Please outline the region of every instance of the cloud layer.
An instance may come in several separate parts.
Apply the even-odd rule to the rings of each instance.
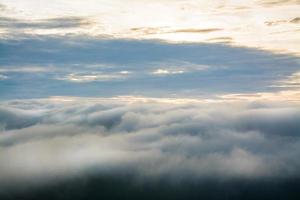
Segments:
[[[108,35],[114,38],[122,39],[126,38],[135,39],[157,39],[175,42],[196,42],[219,43],[228,43],[235,45],[270,50],[274,52],[283,52],[300,56],[299,41],[299,31],[298,22],[300,5],[298,0],[273,0],[217,1],[209,2],[205,0],[154,0],[150,2],[143,0],[138,1],[134,0],[126,2],[118,0],[108,1],[109,0],[68,1],[54,0],[50,3],[44,0],[28,0],[26,4],[21,0],[2,0],[0,6],[0,38],[15,37],[16,30],[21,36],[25,34],[40,35],[53,35],[83,34],[91,36]],[[154,15],[153,10],[157,11]]]
[[[104,101],[87,101],[81,100],[71,101],[35,100],[6,102],[2,104],[0,112],[0,122],[2,130],[0,136],[0,185],[5,186],[19,184],[24,181],[37,182],[48,182],[58,177],[62,179],[86,173],[106,174],[131,173],[138,177],[144,177],[149,180],[164,177],[168,180],[224,180],[232,178],[243,178],[261,180],[268,178],[276,179],[300,177],[299,167],[300,145],[299,131],[300,110],[296,107],[291,105],[266,105],[262,104],[226,103],[169,104],[161,103],[131,103],[108,99]]]

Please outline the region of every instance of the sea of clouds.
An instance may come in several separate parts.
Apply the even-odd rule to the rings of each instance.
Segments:
[[[131,173],[144,179],[154,179],[158,177],[163,177],[170,181],[186,179],[190,180],[244,178],[248,179],[285,178],[300,176],[300,108],[295,105],[233,102],[194,103],[128,102],[119,100],[91,101],[74,100],[70,101],[56,101],[45,99],[39,100],[21,100],[2,102],[0,109],[0,164],[0,185],[5,186],[28,183],[45,183],[87,173],[105,174],[124,173]]]

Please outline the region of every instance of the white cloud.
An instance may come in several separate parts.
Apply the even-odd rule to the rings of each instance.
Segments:
[[[0,80],[4,80],[8,78],[8,77],[2,74],[0,74]]]
[[[181,74],[186,72],[183,70],[177,69],[179,70],[174,69],[170,70],[171,69],[156,69],[158,70],[154,70],[152,73],[152,74],[157,75],[161,75],[176,74]]]
[[[278,105],[242,103],[222,103],[188,102],[181,104],[175,104],[163,102],[127,102],[116,99],[96,99],[74,98],[67,101],[61,101],[59,97],[51,99],[3,102],[0,112],[0,122],[2,129],[0,136],[0,184],[15,181],[45,181],[58,176],[62,178],[87,172],[104,173],[118,171],[130,171],[138,175],[151,178],[163,176],[178,179],[201,179],[207,177],[215,179],[223,179],[235,177],[251,178],[258,179],[268,177],[274,178],[296,176],[300,175],[299,167],[300,143],[298,136],[299,130],[300,111],[298,106],[284,104]]]
[[[9,1],[11,0],[3,0],[2,3],[6,9],[2,16],[15,18],[24,20],[23,26],[32,22],[42,22],[46,19],[62,19],[59,24],[67,26],[80,25],[70,29],[63,28],[49,29],[42,30],[38,27],[24,30],[24,33],[31,34],[57,34],[61,35],[70,34],[85,34],[95,36],[104,35],[116,38],[149,39],[162,39],[171,42],[224,42],[239,46],[245,46],[270,50],[276,52],[286,52],[299,55],[299,31],[296,23],[282,23],[277,26],[268,26],[268,22],[284,21],[288,22],[299,17],[299,10],[300,4],[296,1],[220,1],[208,2],[204,0],[194,0],[176,1],[170,0],[140,1],[115,1],[101,0],[99,5],[99,0],[77,1],[66,1],[62,2],[57,0],[51,2],[32,0],[26,1],[26,5],[22,0]],[[2,28],[2,35],[8,37],[14,30]],[[49,28],[57,26],[50,21],[48,25]],[[226,40],[215,40],[215,38],[230,38],[230,41]],[[72,17],[78,20],[72,22]],[[153,10],[157,11],[153,16]],[[220,30],[218,31],[206,31],[208,30]],[[42,25],[47,27],[47,23]],[[164,13],[168,13],[167,17]],[[87,29],[85,25],[89,25]],[[79,26],[83,23],[84,26]]]
[[[157,69],[156,69],[151,72],[151,74],[156,75],[168,75],[181,74],[185,73],[203,71],[209,69],[209,67],[208,65],[204,65],[196,64],[184,61],[176,61],[176,60],[172,62],[158,63],[154,63],[155,67],[157,65],[161,67]]]
[[[132,73],[132,72],[124,70],[125,71],[121,71],[118,73],[123,74],[128,74]]]
[[[289,76],[285,79],[278,81],[277,84],[273,85],[272,86],[272,87],[287,88],[300,88],[300,71],[298,72],[296,72]]]
[[[110,73],[98,72],[80,73],[72,73],[65,76],[61,78],[57,78],[58,80],[62,80],[74,82],[85,82],[102,81],[121,80],[127,78],[130,73],[129,71],[119,71],[121,72]]]
[[[0,68],[0,72],[4,73],[8,73],[12,72],[17,73],[38,73],[47,72],[55,70],[53,67],[12,67],[8,68]]]

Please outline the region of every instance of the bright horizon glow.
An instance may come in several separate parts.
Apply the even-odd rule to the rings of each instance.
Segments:
[[[287,1],[286,3],[262,0],[258,1],[238,1],[234,0],[226,1],[182,0],[177,1],[171,0],[140,1],[132,0],[124,2],[119,0],[107,1],[108,0],[68,1],[57,0],[51,1],[44,1],[30,0],[26,1],[18,0],[1,0],[0,3],[4,5],[3,11],[1,12],[0,17],[19,20],[22,23],[44,23],[47,19],[66,18],[77,18],[79,22],[69,22],[68,26],[76,23],[80,26],[67,28],[52,26],[52,28],[24,26],[21,30],[17,30],[13,27],[0,27],[0,34],[4,37],[8,37],[12,33],[16,34],[21,33],[41,35],[56,34],[60,35],[71,34],[83,34],[95,37],[104,37],[138,39],[161,39],[170,42],[190,42],[223,43],[238,46],[243,46],[269,50],[274,52],[285,53],[289,53],[295,55],[300,55],[300,26],[299,16],[300,4],[296,1]]]

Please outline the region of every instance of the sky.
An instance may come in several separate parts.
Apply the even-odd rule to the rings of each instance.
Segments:
[[[125,199],[239,199],[299,199],[300,173],[300,125],[300,0],[211,0],[125,0],[52,0],[0,0],[0,199]]]
[[[293,93],[293,100],[299,96],[300,50],[300,23],[298,10],[300,6],[298,1],[200,1],[191,0],[137,1],[104,1],[100,0],[78,1],[8,1],[2,0],[0,16],[0,46],[1,54],[0,63],[1,99],[28,98],[43,98],[51,96],[131,96],[209,98],[218,98],[225,95],[246,93],[251,95],[284,92]]]

